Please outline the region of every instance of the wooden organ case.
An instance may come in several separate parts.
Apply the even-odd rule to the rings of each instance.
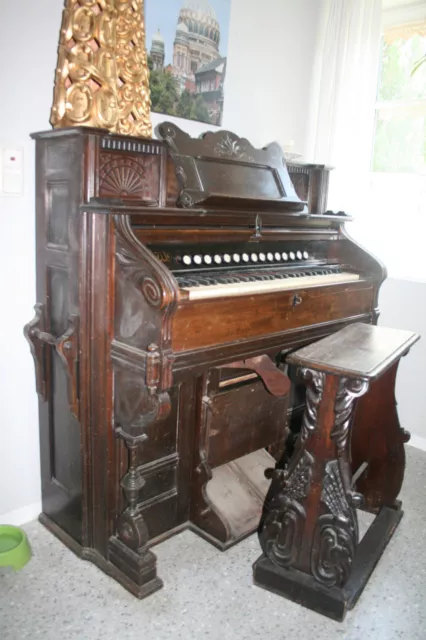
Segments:
[[[37,301],[35,318],[24,328],[34,357],[39,398],[43,510],[40,520],[78,555],[94,562],[140,598],[161,587],[152,546],[188,526],[223,550],[256,530],[268,484],[263,472],[272,459],[291,452],[291,434],[296,432],[305,401],[297,380],[284,364],[284,354],[354,322],[376,322],[378,289],[385,276],[384,267],[346,235],[343,215],[326,215],[328,168],[313,165],[287,166],[276,143],[260,151],[230,132],[219,132],[194,140],[168,122],[158,128],[159,141],[111,135],[102,130],[74,128],[36,134],[36,164]],[[286,387],[287,373],[293,383]]]

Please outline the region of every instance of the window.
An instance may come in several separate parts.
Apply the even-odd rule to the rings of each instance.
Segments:
[[[416,63],[426,55],[426,22],[390,28],[384,35],[378,91],[372,168],[374,172],[426,173],[426,62],[413,72]]]
[[[389,276],[401,279],[426,281],[426,262],[424,258],[424,229],[426,225],[426,62],[412,74],[413,67],[426,53],[426,22],[397,26],[384,32],[381,65],[378,84],[371,170],[365,201],[365,214],[359,225],[357,235],[360,240],[387,265]]]

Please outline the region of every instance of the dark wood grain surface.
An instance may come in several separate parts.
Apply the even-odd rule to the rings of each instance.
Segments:
[[[288,362],[294,364],[315,369],[332,371],[339,374],[371,380],[376,378],[393,364],[396,358],[404,354],[416,341],[420,339],[420,335],[413,332],[359,323],[354,323],[337,334],[331,335],[296,352],[288,357]]]
[[[394,396],[396,372],[399,360],[420,337],[415,333],[363,324],[353,324],[332,335],[305,347],[288,356],[287,361],[298,366],[307,389],[305,410],[301,429],[292,456],[283,469],[279,466],[271,471],[272,482],[266,499],[259,529],[259,538],[263,554],[254,565],[254,578],[257,584],[337,620],[343,620],[347,610],[354,606],[402,516],[397,496],[402,484],[405,465],[404,445],[409,436],[399,425]],[[361,507],[379,513],[360,544],[357,511]],[[352,475],[351,458],[353,452],[361,474],[356,480]]]
[[[305,394],[299,380],[292,378],[291,394],[273,396],[252,369],[235,369],[230,376],[225,366],[256,358],[267,358],[268,370],[288,374],[282,355],[358,320],[374,323],[378,315],[378,291],[386,274],[383,265],[346,235],[343,216],[325,216],[328,168],[317,166],[288,168],[278,145],[258,151],[229,132],[194,141],[183,135],[174,151],[167,142],[113,135],[103,130],[79,127],[36,133],[37,314],[26,330],[36,367],[40,414],[43,522],[72,548],[99,565],[139,598],[160,587],[150,545],[189,526],[214,544],[226,548],[254,530],[256,517],[243,518],[237,492],[231,496],[234,521],[249,523],[232,530],[218,503],[227,487],[209,494],[206,488],[217,468],[224,479],[237,457],[255,455],[265,446],[280,456],[290,429],[298,433]],[[206,251],[230,252],[237,243],[240,251],[280,251],[307,250],[320,265],[332,264],[360,275],[360,280],[347,285],[317,286],[305,289],[295,282],[294,290],[210,301],[189,301],[179,288],[174,269],[160,257],[169,253]],[[201,195],[200,206],[189,206],[182,185]],[[182,156],[190,167],[199,162],[201,185],[194,171],[182,175]],[[192,148],[203,160],[191,158]]]

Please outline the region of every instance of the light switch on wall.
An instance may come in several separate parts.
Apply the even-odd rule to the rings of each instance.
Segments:
[[[0,161],[0,196],[19,196],[23,195],[23,188],[24,184],[23,175],[24,168],[23,147],[4,146],[1,148]]]

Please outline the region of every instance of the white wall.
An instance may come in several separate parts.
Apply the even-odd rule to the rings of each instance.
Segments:
[[[48,129],[59,33],[63,3],[59,0],[1,2],[0,31],[0,85],[3,89],[0,104],[0,142],[23,145],[25,157],[25,195],[19,198],[0,198],[0,227],[2,240],[0,278],[0,287],[3,303],[0,332],[0,522],[20,523],[38,514],[40,497],[37,399],[35,391],[33,362],[21,329],[33,316],[32,306],[35,302],[34,239],[34,149],[29,132]],[[257,146],[277,139],[284,143],[290,139],[295,141],[294,149],[303,153],[306,142],[305,128],[318,6],[317,0],[264,0],[260,5],[258,0],[232,0],[232,8],[224,121],[224,126],[250,138]],[[205,130],[205,125],[181,121],[180,125],[194,136]],[[153,118],[154,125],[164,118],[155,114]]]
[[[426,283],[408,281],[389,278],[382,286],[379,301],[381,313],[379,324],[385,326],[409,330],[419,333],[422,337],[420,341],[414,345],[409,354],[401,360],[397,377],[396,394],[398,405],[398,409],[401,426],[412,433],[412,445],[426,447],[426,394],[424,388],[424,374],[426,359]]]

